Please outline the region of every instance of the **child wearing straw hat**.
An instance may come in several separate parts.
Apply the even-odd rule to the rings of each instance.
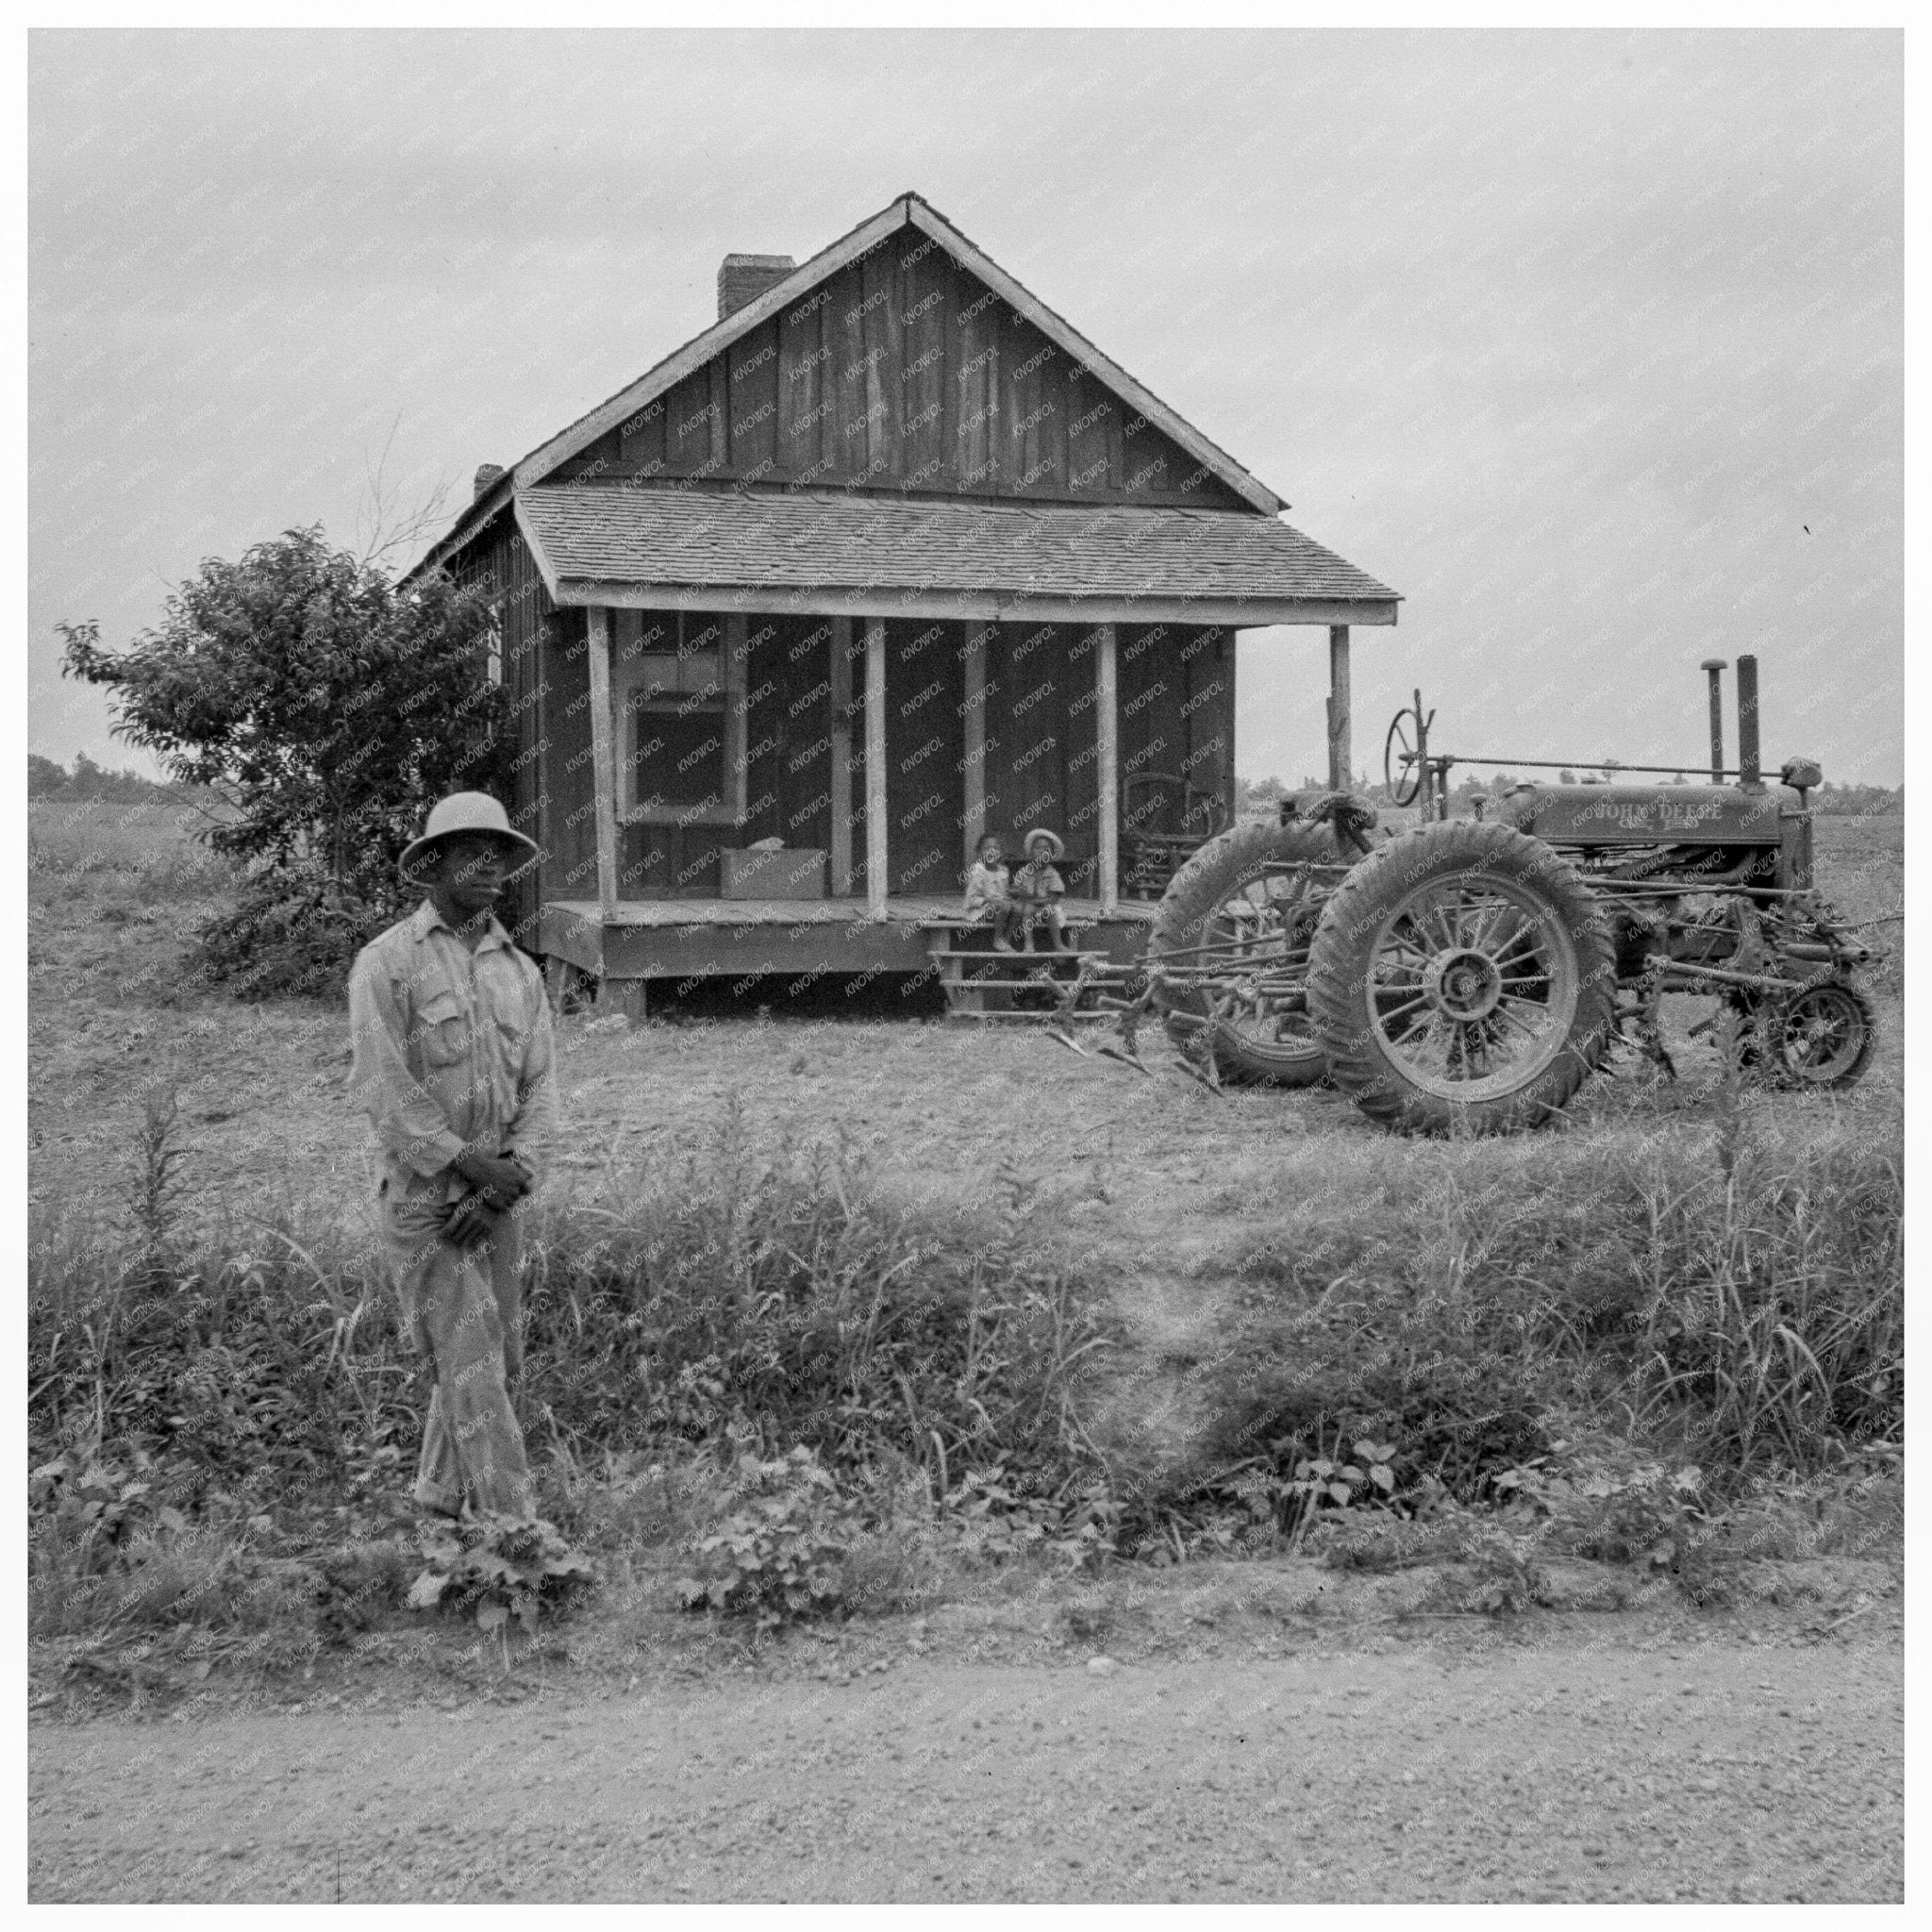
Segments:
[[[1060,950],[1064,947],[1063,924],[1059,905],[1066,889],[1055,862],[1064,855],[1064,844],[1058,835],[1042,826],[1028,830],[1023,842],[1026,861],[1012,874],[1011,898],[1021,908],[1026,934],[1044,933],[1044,950]]]

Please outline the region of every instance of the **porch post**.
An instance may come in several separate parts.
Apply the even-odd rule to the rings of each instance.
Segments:
[[[1119,738],[1116,630],[1112,625],[1103,625],[1096,631],[1096,675],[1099,897],[1103,912],[1110,915],[1118,909],[1119,864]]]
[[[1350,694],[1349,626],[1334,625],[1329,628],[1330,694],[1327,703],[1328,788],[1335,792],[1348,790],[1352,777]]]
[[[601,919],[606,925],[614,920],[618,900],[617,831],[615,809],[615,755],[611,694],[610,616],[606,607],[591,606],[587,611],[588,654],[598,894]]]
[[[970,864],[976,857],[978,846],[987,830],[986,786],[986,733],[985,694],[987,628],[968,621],[963,656],[963,724],[964,753],[962,827],[966,858]]]
[[[829,891],[833,897],[848,896],[852,887],[852,776],[851,773],[852,627],[850,617],[834,617],[830,621],[830,849],[828,860]]]
[[[882,922],[887,916],[888,853],[887,827],[886,720],[886,626],[883,619],[867,619],[865,632],[866,653],[865,749],[867,885],[868,914]]]

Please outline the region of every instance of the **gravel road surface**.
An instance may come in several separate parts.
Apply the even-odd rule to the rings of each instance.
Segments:
[[[1903,1898],[1903,1690],[1897,1641],[1770,1647],[1725,1641],[1674,1648],[1407,1645],[1395,1650],[1089,1667],[900,1660],[842,1684],[781,1674],[669,1683],[583,1703],[556,1691],[511,1709],[486,1703],[394,1714],[263,1711],[189,1722],[37,1722],[30,1730],[30,1895],[37,1900],[1507,1900],[1884,1901]]]

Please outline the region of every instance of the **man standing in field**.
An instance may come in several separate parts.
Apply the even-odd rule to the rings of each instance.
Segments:
[[[425,902],[359,952],[348,985],[354,1052],[352,1090],[372,1119],[382,1149],[381,1224],[398,1284],[404,1330],[431,1364],[434,1380],[414,1494],[419,1507],[454,1517],[466,1508],[528,1519],[535,1511],[525,1445],[508,1390],[522,1375],[521,1227],[516,1207],[533,1189],[554,1116],[552,1025],[540,974],[492,915],[506,880],[534,862],[539,848],[510,828],[501,804],[482,792],[458,792],[439,802],[399,864],[405,882],[425,888]]]

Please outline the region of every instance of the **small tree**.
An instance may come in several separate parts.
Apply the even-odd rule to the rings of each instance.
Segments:
[[[509,773],[508,698],[484,674],[488,609],[482,597],[438,574],[401,591],[379,567],[328,546],[319,528],[293,530],[250,550],[237,562],[212,558],[168,598],[162,623],[118,654],[101,647],[95,623],[62,624],[66,674],[117,692],[117,735],[154,753],[175,782],[208,789],[229,808],[205,834],[210,845],[252,868],[241,912],[210,932],[218,973],[260,950],[242,930],[274,903],[274,927],[285,940],[326,914],[336,934],[304,988],[316,991],[335,977],[340,955],[395,911],[400,892],[394,864],[430,800],[455,789],[505,791]],[[274,974],[255,991],[291,984]]]

